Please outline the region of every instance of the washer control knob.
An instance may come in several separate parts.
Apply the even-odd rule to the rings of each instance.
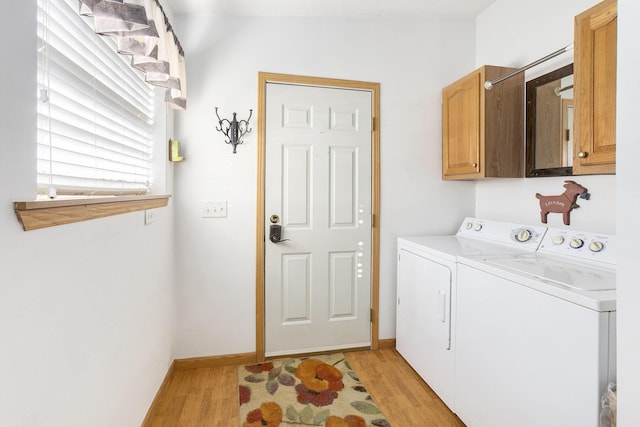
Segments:
[[[563,244],[565,240],[564,236],[560,235],[559,235],[552,237],[552,239],[551,240],[554,245],[559,245]]]
[[[589,249],[593,252],[599,252],[603,250],[604,249],[604,245],[602,242],[598,241],[592,241],[589,245]]]
[[[477,224],[474,226],[474,230],[476,231],[480,231],[483,227],[483,225],[481,224]]]
[[[472,222],[468,222],[465,224],[466,228],[467,229],[471,229],[473,227],[473,223]]]
[[[524,230],[520,230],[515,236],[515,239],[519,242],[525,242],[529,241],[532,237],[532,234],[530,230],[522,229]]]
[[[570,247],[576,249],[578,249],[584,246],[584,242],[582,239],[578,238],[572,238],[570,242]]]

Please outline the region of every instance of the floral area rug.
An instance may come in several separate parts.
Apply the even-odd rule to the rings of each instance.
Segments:
[[[271,427],[312,426],[335,427],[387,427],[391,426],[347,362],[343,353],[315,357],[281,360],[254,365],[242,366],[238,369],[239,385],[240,427]]]

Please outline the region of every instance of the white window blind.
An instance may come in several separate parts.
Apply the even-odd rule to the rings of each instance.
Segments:
[[[97,36],[91,26],[91,21],[78,15],[78,0],[38,0],[38,70],[39,98],[37,112],[37,180],[39,193],[46,194],[50,187],[55,188],[58,194],[137,194],[148,193],[151,183],[152,138],[154,91],[144,81],[143,76],[124,61],[130,58],[117,55],[115,43],[110,38]]]

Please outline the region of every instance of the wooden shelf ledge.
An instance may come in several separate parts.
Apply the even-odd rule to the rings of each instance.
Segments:
[[[15,202],[14,208],[20,223],[26,231],[72,223],[121,214],[167,206],[170,195],[148,195],[146,196],[116,196],[51,200]]]

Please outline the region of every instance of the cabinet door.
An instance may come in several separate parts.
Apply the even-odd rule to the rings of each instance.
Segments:
[[[615,123],[616,119],[617,5],[616,0],[606,0],[575,17],[575,112],[574,133],[575,140],[573,174],[615,173],[615,160],[616,142]]]
[[[442,96],[443,131],[443,179],[454,178],[458,175],[471,175],[480,176],[481,120],[481,98],[480,93],[481,81],[481,73],[477,71],[454,83],[444,88]]]

